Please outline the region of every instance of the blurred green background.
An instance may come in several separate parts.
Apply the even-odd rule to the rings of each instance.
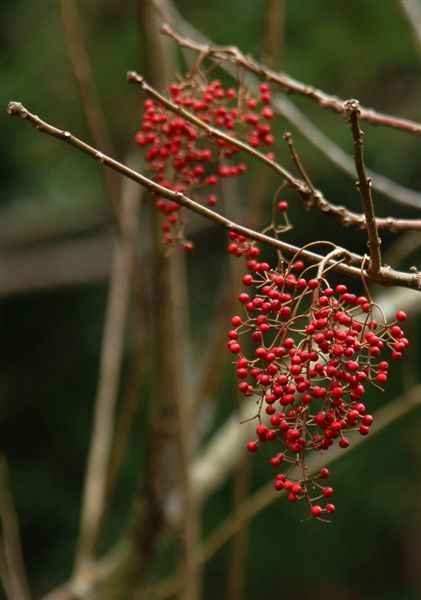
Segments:
[[[112,221],[100,168],[78,151],[37,133],[23,122],[5,115],[8,100],[21,100],[31,111],[89,141],[90,137],[66,52],[57,3],[50,1],[3,1],[0,25],[0,80],[2,144],[0,148],[0,203],[1,447],[9,462],[12,490],[20,520],[25,560],[34,597],[39,597],[69,577],[75,545],[84,468],[92,418],[112,247]],[[420,598],[421,544],[419,411],[414,411],[342,459],[334,468],[337,511],[333,524],[300,523],[297,507],[277,501],[251,522],[247,538],[246,599],[283,598],[402,600]],[[420,121],[419,55],[407,21],[397,0],[290,0],[286,3],[282,55],[276,58],[284,70],[296,78],[344,98],[353,97],[381,111]],[[98,91],[119,160],[135,149],[134,136],[140,121],[139,92],[124,82],[127,69],[145,70],[147,49],[141,37],[137,1],[85,0],[78,5]],[[261,57],[267,6],[265,0],[179,0],[175,3],[183,16],[217,43],[238,45],[243,51]],[[223,233],[212,226],[194,236],[198,251],[187,257],[194,335],[199,356],[207,351],[204,333],[225,258]],[[400,132],[366,125],[366,164],[409,188],[420,189],[419,139]],[[106,549],[125,525],[133,491],[144,474],[143,441],[151,395],[148,376],[140,389],[143,401],[102,541]],[[353,179],[338,171],[296,132],[295,143],[314,182],[333,202],[360,210]],[[324,237],[363,254],[366,237],[356,230],[344,229],[295,204],[291,216],[296,228],[286,238],[298,245]],[[374,390],[367,399],[371,411],[394,398],[417,381],[419,366],[419,320],[412,316],[408,325],[412,349],[406,364],[396,366],[386,394]],[[292,99],[325,133],[351,154],[350,132],[341,117],[319,109],[305,99]],[[225,597],[229,544],[206,565],[205,596],[208,600]],[[209,532],[227,513],[232,501],[231,479],[205,503],[203,514],[204,531]],[[234,380],[228,368],[218,395],[219,404],[213,432],[233,407]],[[374,193],[377,216],[416,217],[418,212]],[[177,553],[170,543],[156,559],[155,573],[170,573]],[[252,490],[273,476],[264,461],[252,460]],[[392,266],[406,270],[420,258],[412,251]],[[50,270],[61,250],[70,275],[60,277],[60,267]],[[124,391],[132,348],[128,345],[121,386]],[[399,236],[383,233],[383,249],[387,251]],[[251,187],[253,172],[240,183],[245,198]],[[279,131],[295,129],[279,118]],[[281,161],[289,162],[285,148],[280,148]],[[266,203],[269,209],[273,190],[269,190]]]

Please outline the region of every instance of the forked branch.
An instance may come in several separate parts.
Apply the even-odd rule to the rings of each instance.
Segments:
[[[224,227],[229,231],[238,233],[248,238],[293,255],[299,251],[301,258],[311,263],[319,263],[323,257],[308,250],[301,250],[295,246],[233,222],[214,211],[196,202],[183,193],[170,190],[108,156],[74,136],[70,132],[59,129],[49,124],[30,112],[19,102],[11,102],[8,109],[11,116],[19,116],[32,123],[37,130],[57,138],[73,146],[92,157],[97,161],[115,170],[121,174],[135,181],[150,191],[174,202]],[[377,274],[370,273],[366,274],[367,279],[385,285],[395,284],[419,290],[421,286],[421,275],[417,273],[407,273],[396,271],[388,267],[382,267]],[[342,264],[335,266],[335,270],[357,279],[361,279],[361,268],[363,257],[356,254],[350,253],[350,263],[358,266],[354,266]]]
[[[325,198],[320,190],[316,190],[310,181],[301,164],[299,170],[301,178],[295,177],[284,167],[275,160],[240,139],[229,134],[216,127],[210,125],[191,112],[170,100],[152,86],[141,76],[131,70],[127,75],[128,82],[137,84],[146,94],[171,111],[205,132],[211,136],[220,139],[246,153],[261,162],[283,178],[289,187],[297,192],[307,209],[317,209],[326,214],[338,218],[344,226],[353,226],[364,230],[367,226],[364,214],[358,214],[348,210],[342,206],[338,206],[330,202]],[[403,230],[421,230],[421,219],[400,219],[388,217],[384,218],[376,218],[377,227],[395,232]],[[287,133],[289,146],[292,147],[291,134]],[[297,154],[293,151],[293,157]]]

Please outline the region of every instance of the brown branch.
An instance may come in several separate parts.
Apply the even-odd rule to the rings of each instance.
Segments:
[[[299,130],[302,135],[336,166],[353,177],[355,176],[355,165],[351,158],[338,146],[318,129],[286,96],[279,93],[273,95],[272,105],[275,111],[283,116]],[[372,170],[367,170],[368,175],[373,179],[372,189],[380,192],[395,202],[421,209],[421,194],[411,189],[407,188]],[[195,28],[180,15],[171,0],[162,0],[159,7],[163,21],[170,22],[187,37],[199,40],[206,47],[213,45],[202,32]],[[225,61],[219,65],[221,69],[228,73],[233,77],[237,77],[237,71],[235,65]],[[249,71],[246,83],[253,89],[257,89],[258,79]]]
[[[67,131],[61,130],[49,124],[30,112],[20,102],[11,102],[8,109],[11,116],[19,116],[32,123],[37,130],[52,136],[69,144],[87,154],[99,162],[117,171],[121,174],[135,181],[153,193],[162,196],[179,204],[213,222],[225,227],[229,231],[233,231],[253,240],[283,251],[288,254],[296,254],[299,250],[301,257],[311,263],[319,263],[322,257],[317,254],[307,250],[301,250],[292,244],[276,239],[233,222],[206,207],[201,205],[182,193],[170,190],[128,167],[111,158],[77,138]],[[419,273],[407,273],[396,271],[388,267],[382,267],[377,275],[366,273],[367,279],[385,285],[395,284],[419,290],[421,286],[421,277]],[[350,263],[359,265],[356,267],[343,264],[335,266],[335,270],[354,278],[361,279],[361,267],[363,257],[350,252]]]
[[[161,32],[175,39],[180,46],[194,51],[218,61],[229,61],[252,72],[268,81],[277,85],[286,93],[295,94],[311,99],[321,107],[345,115],[344,100],[302,83],[282,72],[276,72],[264,66],[251,57],[245,55],[237,48],[233,46],[216,46],[197,43],[178,34],[168,25],[163,25]],[[420,136],[421,132],[421,124],[413,121],[381,113],[371,109],[360,107],[360,119],[374,125],[382,125]]]
[[[297,166],[302,179],[296,178],[277,162],[271,159],[245,142],[215,127],[211,126],[192,113],[176,104],[155,89],[145,81],[143,77],[132,71],[127,74],[127,81],[139,85],[144,92],[172,111],[206,132],[210,135],[221,139],[247,153],[261,162],[283,177],[291,188],[297,191],[307,209],[319,209],[324,213],[338,218],[344,226],[355,226],[361,229],[366,229],[366,220],[363,214],[354,213],[341,206],[337,206],[327,201],[321,192],[314,189],[309,177],[305,172],[294,151],[293,159]],[[392,231],[411,230],[421,230],[421,219],[400,219],[389,217],[376,219],[378,227]],[[291,134],[287,133],[286,138],[291,138]],[[289,142],[290,150],[292,144]]]
[[[363,133],[359,126],[359,104],[357,100],[351,99],[346,102],[344,106],[346,111],[347,120],[351,128],[354,140],[354,157],[358,178],[357,187],[360,193],[367,225],[368,239],[368,245],[370,257],[370,264],[368,270],[371,274],[377,275],[379,273],[381,266],[380,240],[378,234],[371,192],[371,181],[367,176],[365,170],[363,151]]]
[[[18,519],[14,505],[10,488],[8,468],[5,457],[0,454],[0,520],[3,534],[2,539],[2,557],[1,574],[4,579],[10,594],[10,599],[29,600],[30,594],[22,552]]]
[[[313,209],[318,209],[324,214],[338,218],[342,225],[346,227],[353,226],[361,230],[367,230],[367,221],[365,215],[351,211],[343,206],[333,204],[327,201],[319,191],[315,190],[309,176],[306,171],[295,149],[291,133],[287,132],[283,136],[287,143],[291,156],[301,176],[307,185],[312,191],[311,195],[305,197],[301,195],[305,206],[308,210]],[[421,219],[399,219],[391,217],[373,217],[377,228],[393,232],[408,231],[421,231]],[[370,183],[370,187],[372,187],[371,177],[366,176]],[[355,175],[355,162],[352,173]],[[368,174],[367,168],[365,173]]]
[[[280,94],[274,94],[272,104],[274,111],[285,118],[322,154],[337,167],[350,176],[355,177],[355,165],[351,157],[339,146],[315,126],[305,114],[287,98]],[[405,187],[393,181],[387,177],[370,169],[365,170],[372,181],[372,189],[379,192],[393,201],[398,203],[416,208],[421,210],[421,194],[414,190]],[[380,222],[382,219],[377,218],[378,227],[381,228]],[[253,88],[253,83],[250,76],[250,82]],[[343,224],[348,225],[344,218]],[[225,68],[222,64],[220,68]],[[339,210],[343,207],[337,207]]]
[[[292,176],[289,172],[276,162],[246,143],[239,139],[227,134],[221,130],[206,123],[196,116],[180,106],[171,101],[152,87],[140,76],[134,71],[127,72],[127,82],[137,84],[147,94],[152,97],[172,111],[208,133],[209,135],[214,136],[227,142],[246,152],[258,160],[266,164],[285,179],[291,187],[299,191],[308,191],[302,185],[300,181]]]

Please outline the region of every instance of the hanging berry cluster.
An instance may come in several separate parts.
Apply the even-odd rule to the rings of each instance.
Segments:
[[[237,256],[244,255],[250,272],[242,277],[247,290],[239,294],[238,301],[244,308],[244,314],[233,316],[227,349],[235,356],[239,390],[246,396],[256,395],[258,404],[256,438],[247,444],[248,452],[257,452],[261,444],[270,443],[275,449],[270,464],[285,471],[276,475],[275,490],[287,490],[289,502],[305,500],[308,504],[311,516],[320,518],[336,511],[330,500],[334,490],[323,481],[330,475],[325,467],[311,477],[305,461],[309,453],[326,451],[335,444],[345,449],[351,444],[347,436],[350,431],[357,431],[362,435],[368,435],[373,419],[362,400],[368,384],[380,386],[387,382],[389,363],[383,355],[389,353],[392,359],[399,359],[409,343],[399,324],[407,315],[402,311],[397,312],[395,322],[388,324],[381,309],[368,298],[350,293],[344,284],[331,288],[322,271],[312,278],[300,259],[274,270],[259,260],[259,249],[236,236],[228,250]],[[293,476],[285,472],[288,465]]]
[[[164,186],[175,191],[185,192],[211,207],[217,203],[217,195],[209,192],[209,188],[216,187],[220,179],[238,176],[246,171],[246,165],[237,159],[239,149],[226,141],[215,138],[185,119],[173,113],[156,101],[148,98],[144,103],[144,114],[140,130],[135,137],[137,143],[146,150],[145,157],[155,180]],[[270,105],[271,97],[268,83],[260,84],[260,98],[253,97],[244,89],[224,88],[219,80],[204,83],[195,78],[170,85],[170,93],[173,103],[190,111],[207,124],[234,135],[250,144],[254,148],[267,148],[273,145],[274,139],[270,122],[274,115]],[[185,224],[181,215],[179,205],[159,196],[156,200],[156,208],[166,217],[162,225],[165,243],[171,244],[177,238],[187,251],[193,249],[192,243],[185,240],[184,235]]]

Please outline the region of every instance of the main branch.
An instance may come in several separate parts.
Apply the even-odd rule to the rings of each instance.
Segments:
[[[121,174],[135,181],[153,193],[173,201],[206,218],[211,221],[223,226],[228,230],[241,234],[248,238],[293,255],[299,252],[301,257],[311,263],[319,263],[323,257],[308,250],[301,250],[295,246],[283,241],[276,239],[233,222],[219,214],[196,202],[184,194],[170,190],[108,156],[74,136],[70,132],[59,129],[42,120],[38,116],[31,113],[19,102],[10,102],[8,110],[12,116],[19,116],[32,123],[37,130],[57,138],[73,146],[92,157],[97,161],[115,170]],[[395,284],[419,290],[421,286],[421,273],[407,273],[396,271],[388,267],[383,267],[376,275],[365,273],[367,279],[385,285]],[[356,254],[350,253],[350,263],[358,266],[354,266],[342,264],[335,266],[335,270],[357,279],[361,279],[361,268],[363,257]]]
[[[216,127],[210,125],[194,114],[170,100],[153,87],[134,71],[127,72],[127,82],[139,85],[144,92],[169,110],[191,123],[211,136],[218,138],[243,151],[267,166],[284,179],[290,188],[294,189],[299,195],[307,209],[317,209],[326,214],[338,218],[343,226],[353,226],[364,230],[367,226],[364,214],[358,214],[348,210],[342,206],[338,206],[328,201],[321,192],[313,187],[307,175],[300,169],[301,179],[293,176],[290,172],[276,161],[248,144],[242,140],[227,133]],[[389,217],[385,218],[376,218],[377,227],[395,232],[405,230],[421,230],[421,219],[399,219]],[[291,137],[290,133],[284,135]]]

